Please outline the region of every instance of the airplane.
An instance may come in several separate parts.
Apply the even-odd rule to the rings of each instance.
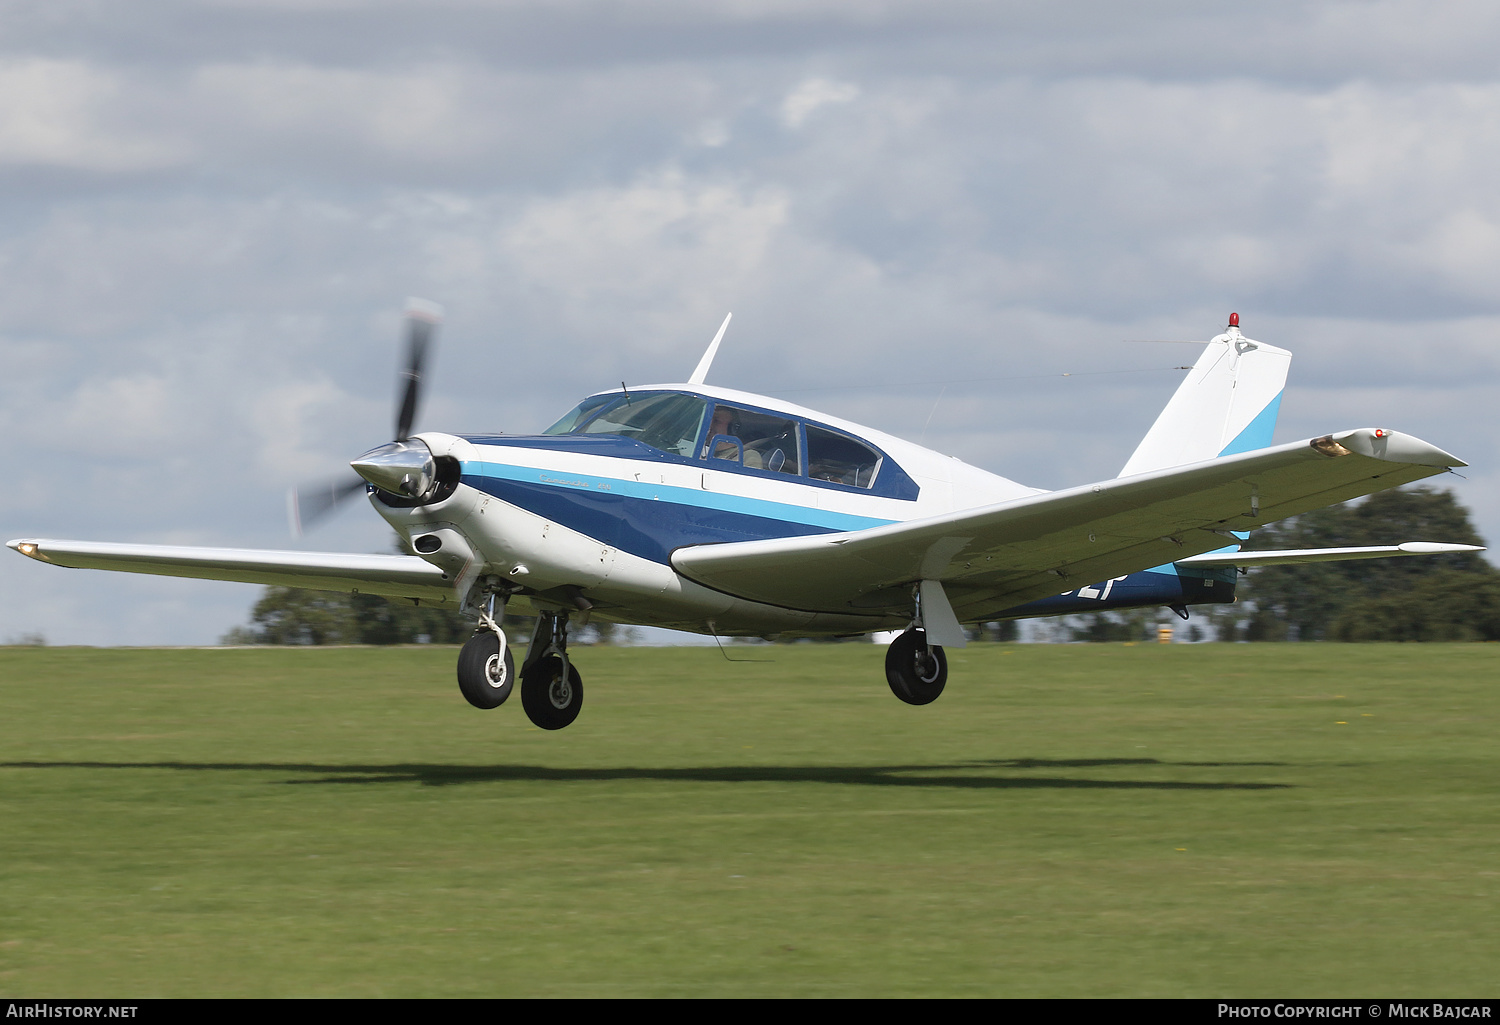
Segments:
[[[526,600],[538,617],[519,675],[522,706],[533,724],[550,731],[571,725],[582,707],[584,687],[567,645],[570,625],[601,619],[731,637],[791,637],[900,631],[886,650],[886,683],[900,701],[925,706],[943,693],[948,675],[945,648],[965,646],[964,624],[1164,605],[1186,619],[1189,606],[1234,602],[1237,573],[1251,566],[1478,551],[1478,546],[1426,542],[1277,552],[1239,550],[1253,528],[1467,465],[1418,438],[1382,428],[1353,429],[1271,446],[1291,353],[1242,335],[1237,313],[1205,348],[1117,477],[1053,492],[1032,488],[871,428],[768,397],[706,384],[730,318],[724,321],[686,383],[611,388],[589,396],[538,435],[411,433],[420,399],[423,363],[442,310],[415,300],[409,305],[407,359],[394,439],[354,459],[351,481],[293,493],[293,516],[310,522],[359,490],[402,538],[412,555],[273,551],[27,539],[7,542],[23,555],[55,565],[376,594],[473,614],[477,630],[458,655],[457,677],[463,696],[477,708],[496,708],[509,698],[518,675],[502,621],[509,601]]]

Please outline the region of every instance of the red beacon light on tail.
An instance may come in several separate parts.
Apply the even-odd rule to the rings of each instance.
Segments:
[[[1240,320],[1238,312],[1232,312],[1229,317],[1228,326],[1232,328],[1240,328]]]

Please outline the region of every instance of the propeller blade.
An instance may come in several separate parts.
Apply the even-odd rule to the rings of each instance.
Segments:
[[[351,479],[328,481],[303,486],[290,490],[288,494],[288,514],[292,533],[296,537],[301,537],[306,529],[331,512],[342,502],[365,488],[366,483],[363,478],[356,476]]]
[[[419,406],[423,366],[428,348],[435,329],[442,319],[442,307],[427,300],[413,298],[408,300],[406,315],[408,328],[407,363],[402,375],[405,383],[397,418],[395,441],[407,441]]]

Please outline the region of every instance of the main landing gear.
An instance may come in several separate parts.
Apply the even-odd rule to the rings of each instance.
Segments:
[[[889,645],[885,663],[888,684],[897,698],[911,705],[925,705],[937,699],[945,687],[948,672],[946,658],[942,646],[930,643],[923,619],[923,593],[924,583],[913,586],[912,596],[914,613],[910,626]],[[939,585],[934,584],[939,608],[944,609],[950,621],[953,615]],[[955,620],[951,626],[958,627]]]
[[[946,659],[942,646],[928,644],[925,630],[909,629],[893,640],[888,649],[885,664],[888,683],[895,696],[908,704],[925,705],[935,700],[944,690],[948,672]]]
[[[583,692],[580,675],[571,664],[567,652],[568,611],[544,611],[539,614],[536,629],[520,672],[522,705],[532,724],[549,731],[564,728],[576,719],[582,706]],[[513,658],[505,635],[495,615],[495,596],[490,595],[481,609],[479,631],[462,647],[456,671],[461,692],[471,705],[484,709],[496,708],[511,695],[516,674]]]
[[[544,611],[539,614],[536,629],[522,671],[522,704],[529,719],[540,728],[550,730],[563,729],[577,718],[583,702],[583,690],[579,673],[571,664],[566,651],[568,611],[552,612]]]

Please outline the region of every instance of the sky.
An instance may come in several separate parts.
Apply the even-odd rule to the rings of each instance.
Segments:
[[[594,390],[686,378],[727,311],[735,315],[708,383],[781,397],[914,440],[1029,485],[1056,489],[1116,475],[1197,352],[1143,340],[1207,340],[1239,311],[1246,335],[1295,352],[1276,441],[1374,425],[1412,433],[1471,462],[1463,477],[1444,477],[1487,538],[1500,539],[1500,475],[1481,433],[1500,406],[1500,5],[1462,0],[1243,3],[764,0],[547,0],[540,2],[325,0],[0,0],[0,434],[10,455],[0,501],[0,536],[347,551],[388,551],[390,528],[357,500],[298,541],[288,534],[284,494],[392,437],[404,301],[419,295],[446,307],[417,429],[534,433]],[[38,634],[58,644],[209,644],[246,619],[259,587],[51,568],[4,550],[0,558],[0,641]]]

